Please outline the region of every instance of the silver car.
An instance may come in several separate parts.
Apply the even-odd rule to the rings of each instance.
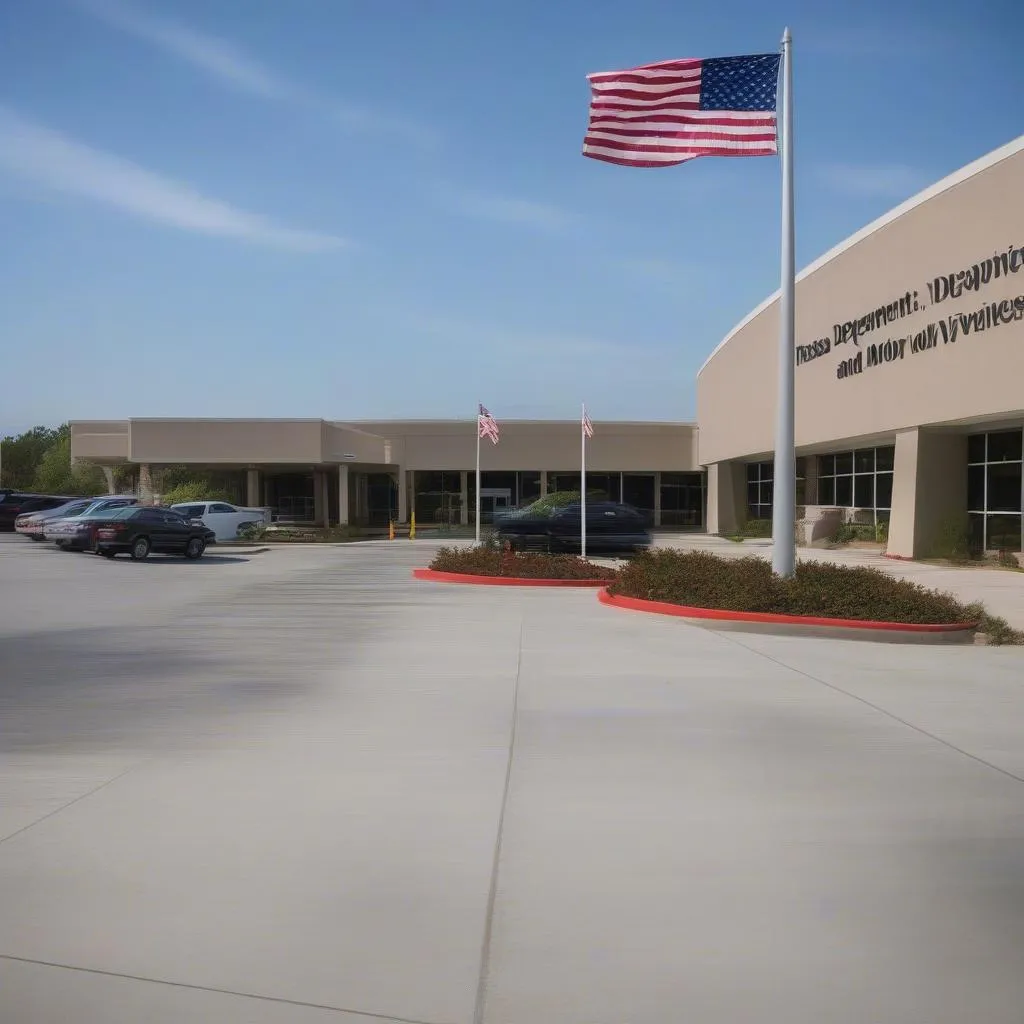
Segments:
[[[43,525],[43,535],[46,540],[51,541],[64,550],[85,550],[93,545],[92,529],[95,522],[113,509],[137,504],[139,500],[136,496],[110,496],[95,500],[80,514],[59,519],[45,521]]]

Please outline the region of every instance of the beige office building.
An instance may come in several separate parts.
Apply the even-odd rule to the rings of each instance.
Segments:
[[[828,532],[839,519],[888,524],[889,552],[907,556],[925,555],[942,531],[966,519],[978,547],[1019,551],[1022,547],[1022,426],[1024,422],[1024,136],[939,182],[848,239],[801,272],[797,282],[796,418],[798,519],[808,540]],[[271,507],[278,519],[323,524],[404,522],[470,524],[475,506],[475,424],[472,420],[356,422],[320,420],[135,420],[72,422],[72,455],[107,466],[136,465],[141,490],[149,491],[156,466],[187,464],[226,471],[240,502]],[[698,423],[597,423],[588,450],[588,487],[646,510],[654,525],[731,533],[744,520],[771,516],[779,297],[775,294],[747,316],[716,348],[698,374]],[[481,499],[485,520],[501,507],[520,505],[546,493],[579,487],[580,422],[504,421],[495,409],[502,430],[500,445],[483,444]]]

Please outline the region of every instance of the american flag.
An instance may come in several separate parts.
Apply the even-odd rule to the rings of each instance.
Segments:
[[[593,425],[584,407],[582,417],[582,429],[587,438],[593,438]]]
[[[622,71],[588,74],[592,95],[587,132],[582,155],[607,162],[638,167],[659,167],[677,164],[701,156],[761,156],[777,154],[776,108],[780,54],[762,54],[704,59],[685,59],[662,62]]]
[[[488,438],[496,446],[499,442],[499,428],[495,419],[484,406],[480,403],[478,418],[478,434],[479,438]]]

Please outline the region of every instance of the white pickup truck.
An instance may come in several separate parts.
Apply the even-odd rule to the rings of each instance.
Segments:
[[[269,525],[271,521],[271,511],[267,508],[253,508],[241,507],[219,501],[176,503],[169,508],[187,519],[198,520],[215,533],[217,542],[237,539],[239,528],[245,524],[256,523]]]

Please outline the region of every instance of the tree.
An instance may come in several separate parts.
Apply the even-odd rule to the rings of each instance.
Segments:
[[[0,484],[15,489],[30,489],[33,485],[36,472],[44,455],[59,439],[62,428],[55,429],[43,426],[37,426],[17,436],[8,436],[3,439],[0,455]]]
[[[80,462],[71,466],[71,439],[69,426],[65,424],[55,432],[57,436],[41,457],[32,480],[32,488],[40,493],[75,495],[90,495],[106,493],[107,487],[104,475],[100,468],[92,464]]]

